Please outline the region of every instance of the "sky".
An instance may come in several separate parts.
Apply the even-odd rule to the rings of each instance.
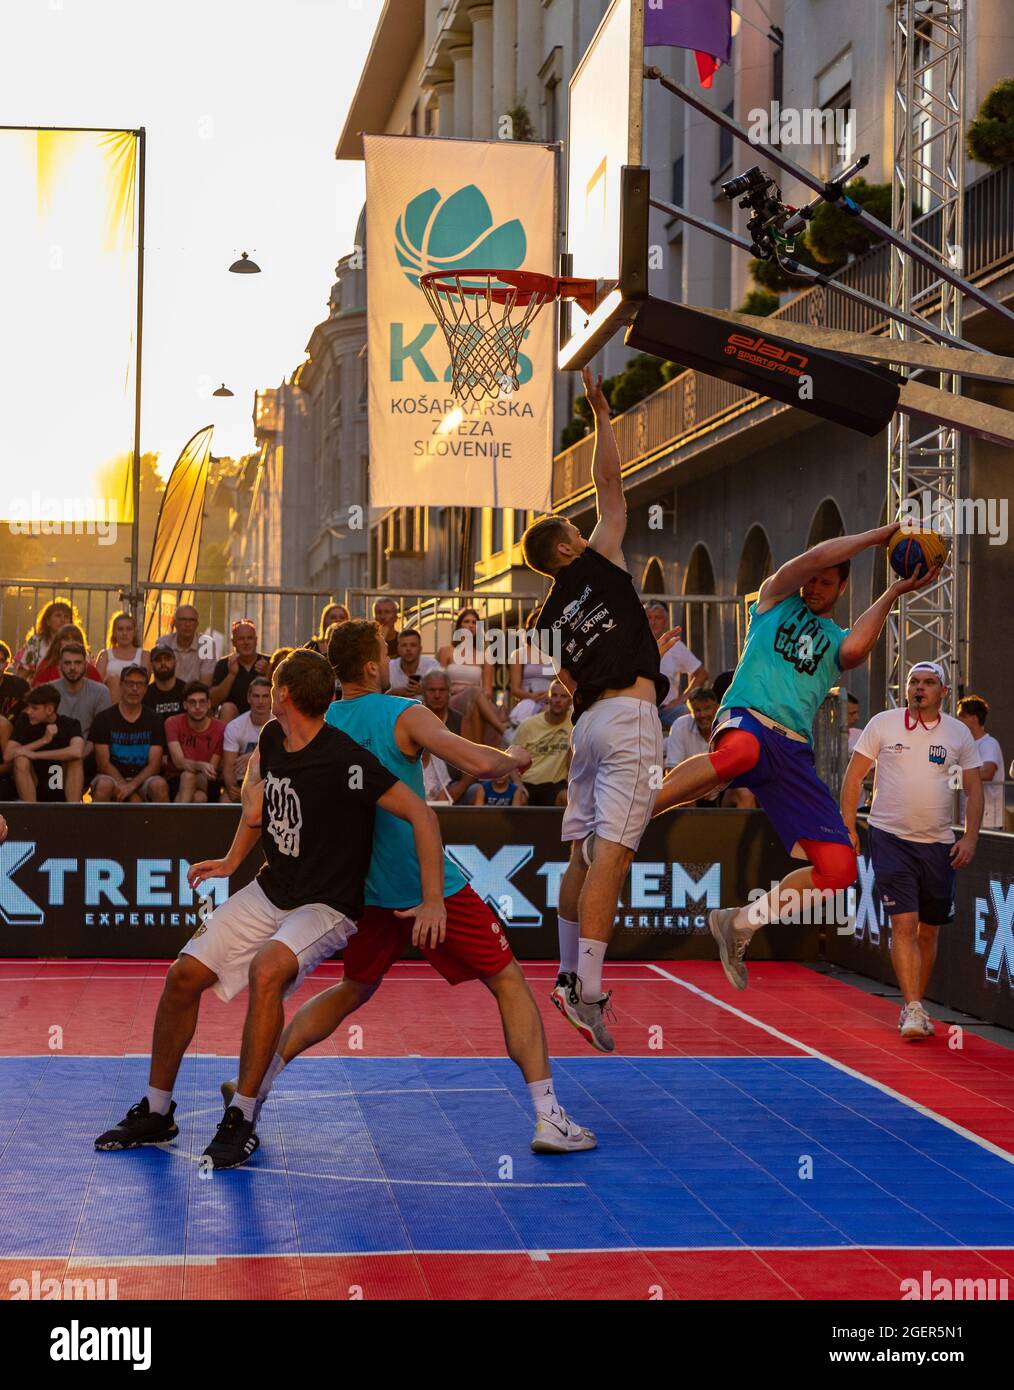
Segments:
[[[325,317],[337,259],[350,251],[364,196],[363,164],[335,161],[334,152],[382,7],[382,0],[19,0],[4,10],[4,76],[0,94],[0,125],[145,127],[147,135],[142,451],[160,453],[159,470],[166,476],[186,440],[200,427],[214,423],[213,454],[237,456],[253,448],[252,414],[254,390],[279,384],[300,364],[313,327]],[[83,390],[60,369],[58,409],[83,420]],[[227,268],[246,249],[261,267],[261,275],[229,275]],[[223,381],[236,395],[217,399],[210,394]]]

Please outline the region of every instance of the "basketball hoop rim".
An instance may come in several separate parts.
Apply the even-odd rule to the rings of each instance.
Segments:
[[[596,280],[553,276],[531,271],[488,268],[462,268],[453,270],[429,272],[419,276],[420,286],[436,294],[488,297],[498,304],[515,303],[524,306],[537,297],[545,303],[555,299],[573,299],[589,314],[596,308],[597,284]],[[469,281],[485,277],[485,284],[462,283],[466,276]],[[493,288],[493,280],[501,281],[509,289]]]

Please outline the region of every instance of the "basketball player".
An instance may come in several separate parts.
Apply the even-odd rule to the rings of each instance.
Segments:
[[[602,386],[585,367],[582,378],[597,423],[592,470],[598,518],[589,541],[584,540],[575,526],[561,516],[546,516],[529,527],[522,540],[527,566],[553,580],[549,595],[532,626],[539,632],[540,648],[559,662],[559,676],[574,694],[572,756],[561,838],[572,847],[559,895],[560,973],[551,998],[591,1046],[608,1053],[615,1048],[604,1017],[610,996],[602,990],[602,966],[613,931],[619,893],[651,813],[663,763],[663,739],[658,707],[669,692],[669,680],[660,674],[660,651],[625,563],[622,549],[627,519],[619,455]],[[582,853],[582,842],[594,834],[596,851],[590,868]]]
[[[531,1147],[535,1152],[565,1152],[595,1148],[595,1135],[570,1119],[556,1100],[541,1017],[522,970],[512,956],[506,936],[494,910],[481,900],[449,857],[443,860],[443,888],[446,923],[438,932],[413,931],[401,910],[419,900],[419,859],[405,823],[378,809],[373,850],[366,886],[366,908],[343,954],[343,982],[306,1002],[289,1023],[257,1099],[261,1105],[283,1065],[335,1031],[342,1020],[372,997],[389,968],[402,956],[410,935],[429,962],[452,985],[479,978],[491,992],[499,1007],[507,1050],[527,1082],[537,1121]],[[354,740],[421,797],[423,793],[422,751],[426,750],[475,777],[493,777],[525,772],[532,758],[526,749],[499,750],[453,735],[433,712],[415,700],[381,693],[388,684],[388,647],[378,622],[355,619],[336,628],[329,640],[329,656],[344,697],[330,706],[326,720]],[[233,1081],[221,1087],[227,1105],[232,1104]]]
[[[668,774],[656,799],[655,814],[697,799],[724,785],[749,788],[756,796],[791,857],[809,860],[807,866],[793,871],[768,894],[745,907],[713,910],[708,919],[727,978],[738,990],[747,987],[745,952],[754,932],[766,922],[813,907],[816,895],[846,890],[855,880],[857,867],[853,844],[831,792],[817,776],[811,742],[812,724],[818,708],[843,671],[855,669],[866,660],[877,641],[893,604],[901,595],[933,583],[940,568],[893,583],[848,631],[838,626],[830,616],[848,581],[851,559],[865,549],[886,544],[900,527],[895,523],[865,533],[828,539],[784,564],[762,584],[757,601],[751,607],[744,651],[716,715],[710,751],[686,759]]]
[[[277,666],[272,682],[272,719],[263,726],[243,783],[243,815],[226,858],[193,864],[188,875],[191,887],[234,874],[259,839],[266,861],[256,879],[222,903],[185,946],[168,973],[156,1016],[148,1092],[118,1124],[95,1140],[96,1149],[125,1150],[172,1139],[177,1133],[172,1092],[181,1060],[194,1034],[202,993],[210,987],[226,1002],[249,984],[250,994],[240,1057],[239,1086],[205,1155],[216,1169],[244,1164],[257,1148],[255,1101],[284,1024],[283,999],[321,962],[343,948],[356,929],[372,847],[375,805],[410,827],[422,870],[413,880],[422,897],[404,905],[418,935],[443,934],[443,849],[435,813],[363,748],[323,720],[334,693],[334,676],[325,657],[300,649]]]

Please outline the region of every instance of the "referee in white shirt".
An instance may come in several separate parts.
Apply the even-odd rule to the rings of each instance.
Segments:
[[[942,712],[941,707],[947,689],[944,668],[936,662],[918,662],[909,671],[906,708],[884,711],[869,721],[851,757],[841,792],[841,813],[857,851],[856,815],[861,785],[872,765],[876,764],[875,788],[869,817],[869,842],[876,888],[891,921],[891,959],[904,1001],[898,1025],[902,1038],[915,1041],[932,1036],[935,1030],[922,1002],[934,968],[939,928],[953,919],[955,870],[967,865],[974,856],[984,803],[980,756],[970,730],[961,721]],[[956,843],[952,827],[954,790],[963,788],[966,799],[964,834]]]

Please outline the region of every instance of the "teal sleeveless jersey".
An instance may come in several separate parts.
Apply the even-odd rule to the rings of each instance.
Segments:
[[[340,730],[375,756],[385,768],[425,801],[422,761],[407,758],[398,747],[395,736],[395,723],[403,711],[420,702],[386,694],[370,694],[332,703],[325,717],[327,723]],[[375,814],[374,845],[366,883],[364,903],[389,908],[415,907],[422,899],[420,872],[411,825],[377,806]],[[466,886],[467,880],[445,854],[444,863],[444,896],[449,897]]]
[[[736,707],[753,709],[811,740],[816,711],[839,677],[838,653],[847,632],[829,618],[813,614],[797,593],[758,615],[756,602],[750,608],[746,642],[733,679],[721,703],[720,710]]]

